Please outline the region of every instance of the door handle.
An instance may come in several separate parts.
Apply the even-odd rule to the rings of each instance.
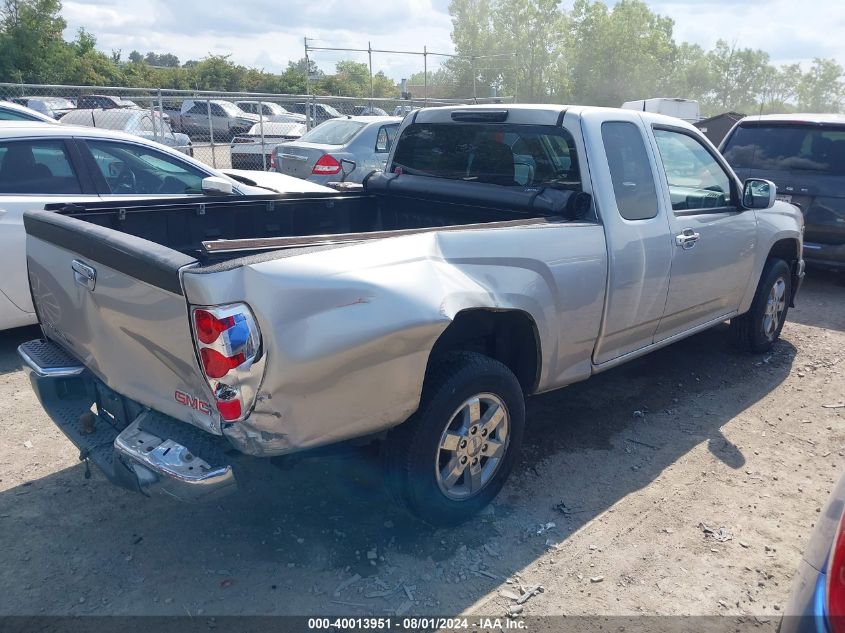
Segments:
[[[72,262],[72,269],[74,274],[74,278],[77,283],[88,288],[89,290],[93,291],[96,283],[96,270],[92,267],[85,264],[79,260],[75,259]]]
[[[681,234],[675,236],[676,244],[686,250],[692,249],[700,238],[700,234],[688,228],[683,230]]]

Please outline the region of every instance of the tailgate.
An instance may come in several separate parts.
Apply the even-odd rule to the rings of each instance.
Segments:
[[[197,262],[193,258],[149,241],[53,212],[31,211],[24,214],[28,270],[34,305],[46,336],[58,343],[78,359],[113,390],[153,409],[219,434],[218,416],[210,413],[208,387],[198,367],[189,324],[188,307],[180,283],[180,270]],[[206,404],[194,407],[179,402]]]

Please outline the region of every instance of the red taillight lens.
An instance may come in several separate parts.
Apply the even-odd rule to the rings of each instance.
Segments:
[[[316,162],[312,170],[312,174],[325,175],[330,175],[340,173],[341,169],[341,165],[339,161],[329,154],[325,154]]]
[[[276,158],[275,153],[271,153],[270,157],[269,170],[275,170],[276,168]]]
[[[262,377],[262,368],[260,348],[261,337],[253,313],[244,303],[192,309],[193,330],[201,369],[214,396],[216,407],[222,419],[228,423],[243,419],[249,412],[256,398]]]
[[[244,353],[238,353],[232,356],[225,356],[216,350],[209,348],[201,348],[200,353],[206,375],[211,378],[221,378],[227,374],[230,370],[235,368],[244,363],[246,359]]]
[[[833,633],[845,633],[845,534],[843,530],[845,518],[844,513],[840,520],[830,557],[827,576],[827,609],[830,623]]]
[[[206,310],[198,309],[194,313],[197,336],[202,343],[209,344],[213,343],[219,336],[221,332],[231,328],[235,325],[235,318],[231,316],[219,319]]]
[[[223,419],[227,421],[234,421],[241,417],[241,404],[239,399],[232,399],[234,400],[224,401],[216,400],[216,406],[218,411]]]

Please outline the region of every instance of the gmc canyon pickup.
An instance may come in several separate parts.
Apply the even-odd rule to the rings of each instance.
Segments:
[[[794,205],[775,201],[775,186],[766,180],[739,181],[719,153],[695,128],[677,119],[643,112],[585,107],[499,105],[428,108],[409,114],[403,121],[384,173],[373,172],[359,191],[243,200],[216,198],[67,205],[25,213],[29,281],[44,337],[19,347],[43,407],[70,440],[114,482],[146,494],[162,492],[187,501],[233,491],[241,455],[271,457],[344,441],[381,442],[388,488],[412,514],[434,524],[449,525],[466,520],[496,496],[515,463],[523,436],[526,396],[562,387],[730,319],[733,338],[751,351],[763,352],[775,342],[804,275],[801,214]]]

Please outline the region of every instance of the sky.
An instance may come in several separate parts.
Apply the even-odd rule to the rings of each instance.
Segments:
[[[367,48],[369,42],[375,49],[428,51],[454,53],[450,37],[449,0],[243,0],[219,2],[204,0],[64,0],[62,13],[68,24],[66,35],[71,40],[82,25],[97,38],[99,48],[104,51],[121,50],[125,58],[132,50],[174,53],[182,62],[211,54],[229,54],[234,62],[280,73],[290,61],[304,56],[303,38],[308,36],[311,46]],[[766,49],[775,64],[802,62],[806,69],[813,57],[832,57],[845,66],[845,2],[834,0],[809,0],[799,12],[795,0],[646,0],[652,9],[675,20],[675,41],[689,41],[710,49],[720,37],[737,46]],[[422,56],[374,53],[373,67],[398,80],[422,69]],[[314,50],[312,57],[324,71],[332,72],[336,61],[346,59],[367,62],[367,54]],[[429,57],[430,70],[443,58]]]

